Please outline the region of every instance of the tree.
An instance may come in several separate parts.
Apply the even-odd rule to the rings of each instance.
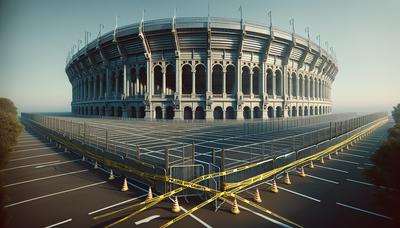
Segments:
[[[397,124],[388,130],[388,137],[376,152],[371,158],[371,162],[375,165],[366,171],[368,179],[374,184],[378,186],[385,186],[385,188],[380,188],[377,197],[393,214],[394,219],[400,224],[400,211],[397,209],[400,208],[400,173],[398,169],[400,165],[400,103],[391,113]]]
[[[396,124],[400,124],[400,104],[397,104],[397,106],[393,107],[392,116]]]

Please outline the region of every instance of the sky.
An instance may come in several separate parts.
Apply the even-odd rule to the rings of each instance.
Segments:
[[[100,22],[106,27],[103,31],[111,31],[115,25],[115,17],[119,16],[119,26],[138,22],[141,18],[143,9],[146,9],[145,20],[172,17],[175,7],[178,17],[199,16],[206,17],[209,1],[211,16],[234,18],[240,18],[238,7],[242,5],[244,19],[268,24],[267,11],[272,10],[273,25],[289,31],[289,20],[294,17],[296,32],[305,37],[305,27],[309,25],[311,38],[315,41],[316,36],[320,34],[322,43],[328,41],[337,54],[339,69],[332,91],[333,107],[334,112],[361,112],[390,111],[395,104],[400,103],[400,76],[397,70],[400,65],[400,45],[398,41],[400,34],[400,15],[397,11],[400,7],[400,0],[253,0],[242,1],[238,0],[224,1],[163,0],[158,1],[152,0],[69,0],[0,0],[0,96],[12,99],[20,112],[47,112],[70,111],[71,87],[65,72],[65,60],[69,50],[79,39],[84,40],[84,30],[92,33],[92,39],[97,34]]]

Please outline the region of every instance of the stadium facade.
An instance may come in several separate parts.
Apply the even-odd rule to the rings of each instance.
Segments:
[[[331,113],[332,109],[331,92],[332,84],[338,71],[336,58],[319,44],[313,42],[293,32],[287,32],[271,26],[241,20],[221,18],[206,18],[174,18],[146,21],[121,27],[102,35],[79,50],[67,61],[66,72],[72,85],[72,110],[73,114],[112,116],[155,119],[240,119],[322,115]]]

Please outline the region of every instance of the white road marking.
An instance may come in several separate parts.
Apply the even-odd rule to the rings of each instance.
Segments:
[[[361,167],[357,167],[357,169],[363,170],[365,168]]]
[[[66,193],[79,190],[86,188],[92,187],[95,186],[106,183],[106,181],[102,181],[100,182],[99,182],[83,186],[75,188],[62,191],[45,195],[33,198],[26,200],[25,200],[7,205],[4,206],[4,208],[6,208],[22,204],[37,200],[49,197]]]
[[[54,163],[42,165],[37,166],[34,168],[42,168],[46,167],[51,166],[62,164],[76,162],[76,161],[80,161],[82,159],[76,159],[74,160],[59,162],[58,161]]]
[[[316,167],[325,169],[330,170],[331,170],[343,173],[348,173],[350,172],[338,169],[325,166],[315,165],[314,166]]]
[[[41,142],[37,139],[32,139],[34,140],[24,140],[18,141],[18,145],[21,144],[29,143],[34,142]]]
[[[66,173],[60,174],[44,177],[33,179],[25,181],[15,183],[2,186],[5,187],[3,188],[14,186],[37,181],[49,179],[64,176],[79,173],[84,172],[89,170],[87,169],[83,169],[85,170],[80,170]]]
[[[373,184],[369,183],[355,180],[351,179],[345,179],[348,181],[361,184],[369,186],[376,186]]]
[[[392,220],[392,218],[388,216],[383,215],[375,212],[373,212],[366,210],[355,207],[348,205],[337,202],[336,203],[336,204],[347,208],[355,210],[369,214],[384,218],[390,220]]]
[[[143,194],[143,195],[133,198],[117,203],[100,209],[93,211],[88,213],[88,215],[90,215],[106,210],[123,204],[139,199],[144,197],[148,195],[147,194]]]
[[[147,223],[154,219],[158,218],[161,216],[159,215],[154,215],[150,216],[144,219],[140,220],[136,222],[135,221],[135,225],[139,225],[143,223]]]
[[[342,162],[353,164],[359,165],[360,163],[355,162],[351,161],[349,161],[341,159],[332,158],[331,160]]]
[[[374,164],[368,163],[363,163],[364,165],[371,166],[376,166]]]
[[[340,154],[346,155],[349,156],[358,157],[363,158],[367,158],[367,157],[359,155],[349,153],[341,152]]]
[[[306,174],[306,177],[308,177],[319,180],[324,181],[329,183],[338,184],[340,183],[335,181],[334,181],[319,177],[308,174]]]
[[[371,152],[363,150],[355,149],[353,149],[353,148],[349,150],[354,151],[368,154],[374,154]]]
[[[21,147],[34,146],[43,145],[47,145],[51,143],[45,143],[39,142],[41,143],[35,143],[24,145],[17,145],[12,147],[13,149]]]
[[[294,194],[301,196],[308,199],[312,200],[316,202],[321,202],[321,200],[305,195],[301,193],[296,192],[282,187],[278,186],[278,188]]]
[[[238,207],[248,211],[260,217],[265,219],[282,227],[290,228],[291,226],[288,225],[278,221],[263,214],[261,214],[248,208],[241,205],[238,205]]]
[[[52,225],[47,226],[44,228],[50,228],[58,226],[69,222],[73,220],[72,219],[69,219],[62,221]]]
[[[16,161],[25,160],[33,158],[42,157],[49,156],[60,155],[58,154],[68,153],[66,152],[60,152],[58,153],[50,153],[38,155],[30,156],[21,158],[11,159],[8,161],[11,162]]]
[[[60,161],[58,160],[54,160],[56,161],[52,161],[40,163],[33,164],[20,166],[8,168],[0,170],[0,172],[12,170],[23,168],[25,168],[35,166],[49,164],[56,163]]]
[[[15,150],[11,153],[17,153],[29,151],[41,150],[46,149],[52,149],[57,147],[50,147],[46,146],[46,147],[35,148],[27,149],[19,150]]]

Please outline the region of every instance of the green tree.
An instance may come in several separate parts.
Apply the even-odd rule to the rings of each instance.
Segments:
[[[396,124],[400,124],[400,104],[397,104],[397,106],[393,107],[392,116]]]
[[[17,118],[17,110],[15,106],[12,101],[6,98],[0,98],[0,169],[5,166],[10,152],[12,151],[12,147],[18,142],[18,137],[22,130],[22,128]],[[5,190],[0,186],[0,227],[7,227],[7,215],[4,208],[5,200]],[[3,185],[1,179],[1,172],[0,175],[0,185]]]
[[[371,158],[371,162],[375,165],[366,171],[368,179],[374,184],[378,186],[385,186],[385,188],[380,188],[377,196],[380,202],[381,202],[391,211],[394,218],[400,224],[400,171],[399,172],[400,163],[400,104],[391,112],[397,124],[388,130],[388,137],[376,152]]]

